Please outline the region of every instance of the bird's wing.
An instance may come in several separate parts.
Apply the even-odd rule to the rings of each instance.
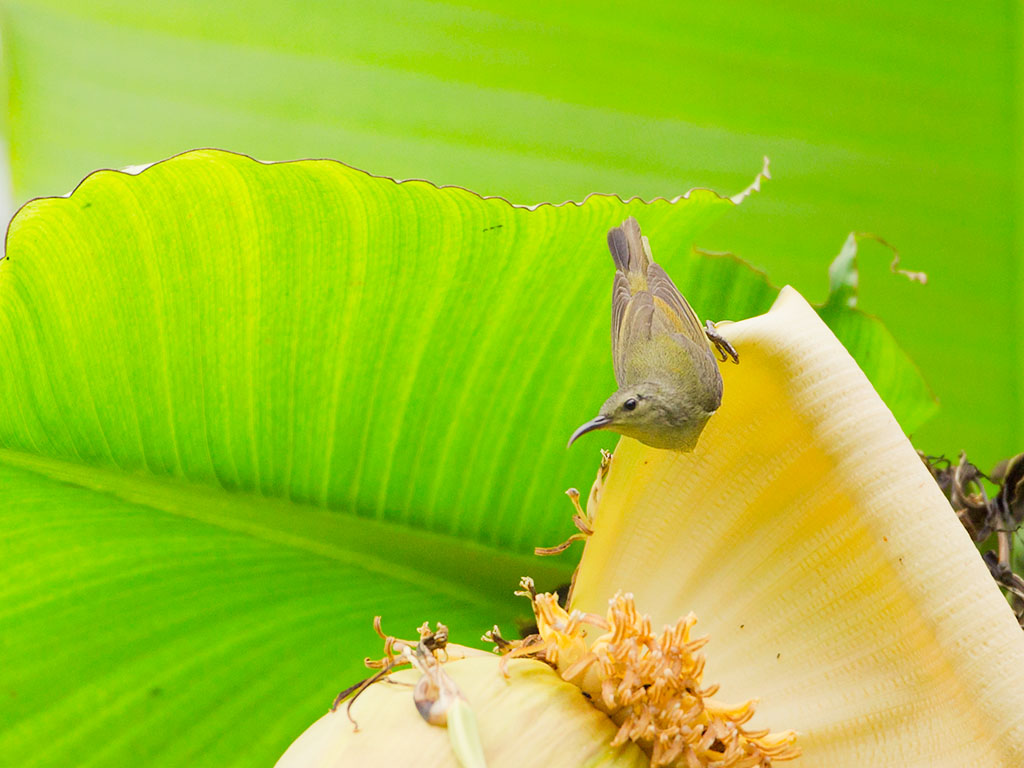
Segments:
[[[651,296],[646,290],[630,295],[627,281],[621,273],[617,273],[613,298],[613,330],[612,339],[614,371],[617,385],[622,388],[632,376],[626,374],[631,368],[629,351],[638,349],[651,338],[656,317],[655,306]]]
[[[695,313],[667,274],[658,264],[651,261],[647,271],[647,288],[654,298],[656,306],[665,313],[666,317],[675,327],[674,331],[682,334],[701,347],[708,346],[705,331]]]
[[[663,269],[653,261],[647,239],[641,236],[636,220],[631,218],[608,233],[608,244],[617,268],[613,285],[612,308],[612,346],[614,367],[617,384],[622,388],[636,372],[636,367],[628,359],[630,350],[638,350],[656,334],[680,334],[693,341],[699,349],[707,349],[707,342],[704,330],[692,309]]]
[[[612,304],[612,324],[611,329],[613,361],[616,379],[619,386],[623,386],[623,355],[620,354],[620,349],[625,349],[625,342],[621,339],[626,315],[633,303],[628,279],[622,272],[617,271],[614,278]],[[626,325],[627,332],[635,322],[635,318]]]

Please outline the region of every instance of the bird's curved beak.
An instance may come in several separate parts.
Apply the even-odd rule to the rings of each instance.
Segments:
[[[572,445],[575,440],[586,433],[606,427],[613,420],[608,416],[600,415],[585,423],[576,429],[568,441],[567,448]]]

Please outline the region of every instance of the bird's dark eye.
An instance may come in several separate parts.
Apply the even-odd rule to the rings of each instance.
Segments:
[[[634,398],[628,398],[623,404],[624,409],[628,411],[633,411],[637,406],[637,400]]]

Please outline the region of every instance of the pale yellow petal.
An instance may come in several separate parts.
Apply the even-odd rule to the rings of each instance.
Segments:
[[[659,628],[692,611],[700,618],[693,634],[709,634],[705,682],[722,684],[718,702],[761,699],[753,726],[797,730],[803,754],[792,766],[902,768],[1024,767],[1024,636],[970,540],[886,407],[841,344],[797,292],[785,288],[768,314],[718,328],[740,353],[740,365],[722,364],[726,397],[692,454],[659,451],[624,438],[618,447],[598,503],[594,535],[589,538],[576,582],[573,607],[601,614],[616,591],[629,590]]]
[[[499,657],[486,656],[454,661],[444,666],[472,707],[488,768],[522,768],[529,765],[574,768],[643,768],[648,765],[647,756],[633,744],[611,748],[618,727],[589,703],[578,688],[561,680],[549,667],[536,661],[513,660],[508,663],[508,680],[499,671]],[[424,723],[415,708],[411,687],[379,683],[366,690],[353,705],[352,714],[360,726],[355,733],[342,704],[336,712],[325,715],[302,734],[279,760],[276,768],[350,768],[356,766],[414,766],[418,768],[459,768],[446,729]],[[394,674],[394,679],[414,683],[418,673],[408,671]]]

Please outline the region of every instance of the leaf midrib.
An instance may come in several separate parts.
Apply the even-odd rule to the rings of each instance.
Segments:
[[[219,489],[171,478],[80,464],[10,449],[0,449],[0,463],[142,506],[362,568],[422,588],[451,595],[464,602],[493,608],[495,598],[511,594],[520,576],[531,575],[538,583],[554,585],[569,580],[572,564],[567,557],[559,561],[505,551],[442,534],[281,499]]]

